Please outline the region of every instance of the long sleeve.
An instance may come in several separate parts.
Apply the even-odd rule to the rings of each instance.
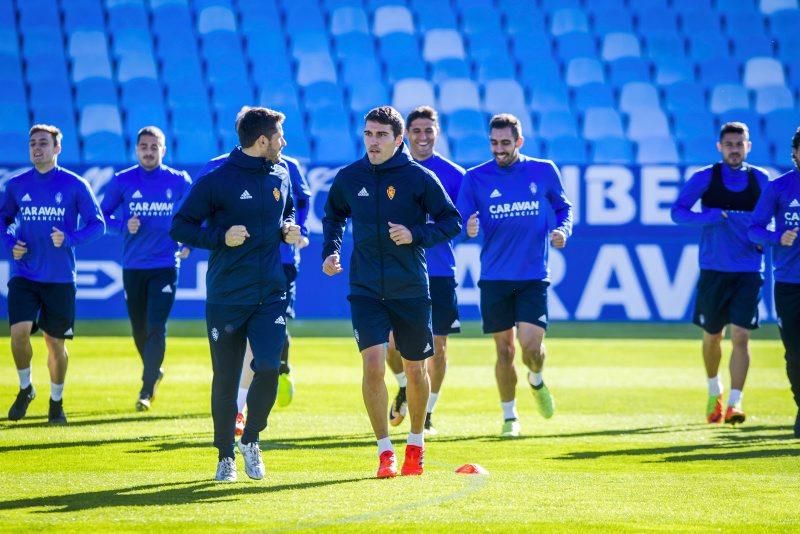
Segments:
[[[176,242],[182,243],[194,248],[200,248],[212,250],[224,247],[224,232],[221,228],[205,227],[201,225],[212,215],[213,199],[213,192],[209,180],[200,179],[190,188],[177,213],[173,216],[170,235]]]
[[[562,232],[566,237],[570,237],[572,233],[573,216],[571,203],[566,196],[561,176],[557,168],[553,164],[553,184],[548,191],[548,198],[555,214],[555,230]]]
[[[755,243],[763,246],[780,244],[780,233],[777,231],[772,231],[768,228],[777,209],[777,199],[774,188],[770,183],[763,191],[751,215],[751,223],[748,229],[748,238]]]
[[[114,215],[117,210],[124,200],[118,177],[113,177],[107,188],[101,204],[101,210],[105,219],[107,232],[111,234],[119,235],[124,233],[125,223],[122,219],[118,219]]]
[[[295,224],[295,219],[296,213],[294,205],[294,196],[292,190],[292,185],[290,180],[289,187],[289,193],[286,198],[286,201],[282,215],[283,224]],[[285,241],[282,235],[281,239],[284,243]]]
[[[288,166],[293,192],[292,198],[296,201],[295,206],[295,224],[300,226],[302,235],[307,236],[309,232],[306,223],[310,207],[310,202],[311,192],[305,175],[301,169],[296,165],[290,165]]]
[[[350,215],[350,209],[338,185],[338,175],[332,184],[325,205],[325,216],[323,219],[323,237],[322,258],[323,260],[333,253],[339,253],[341,249],[346,222],[347,219]]]
[[[0,235],[2,239],[3,246],[10,252],[16,243],[16,237],[9,232],[9,227],[13,224],[19,209],[13,194],[7,188],[3,198],[2,205],[0,205]]]
[[[425,210],[434,219],[434,224],[423,224],[414,226],[410,230],[413,237],[413,242],[425,248],[429,248],[439,243],[445,242],[458,235],[461,229],[462,220],[461,216],[445,191],[441,183],[436,177],[425,174],[425,188],[423,200]]]
[[[471,239],[466,234],[466,222],[473,213],[479,211],[479,207],[475,199],[473,188],[473,181],[469,174],[467,174],[462,181],[457,200],[457,208],[461,215],[464,222],[463,226],[464,230],[461,233],[464,241]]]
[[[105,232],[105,222],[98,202],[88,183],[82,182],[79,187],[77,197],[78,209],[83,225],[80,229],[70,232],[66,229],[63,229],[66,235],[66,241],[69,246],[77,246],[94,240],[102,236]]]
[[[704,208],[700,213],[692,211],[692,208],[702,196],[709,186],[711,178],[711,172],[697,172],[689,179],[681,190],[678,197],[672,207],[671,212],[672,221],[678,224],[705,225],[724,222],[722,215],[722,210],[717,208]]]

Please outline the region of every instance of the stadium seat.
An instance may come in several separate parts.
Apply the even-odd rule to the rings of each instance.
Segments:
[[[338,84],[328,81],[323,81],[310,84],[303,88],[303,100],[307,111],[312,112],[324,108],[332,106],[342,107],[344,98],[341,90]]]
[[[220,147],[216,135],[210,131],[199,131],[193,134],[178,135],[174,136],[174,160],[187,164],[204,164],[220,153]],[[225,147],[226,151],[233,147]]]
[[[776,42],[777,48],[776,54],[778,58],[782,63],[787,64],[793,61],[796,61],[797,57],[796,51],[800,48],[800,34],[793,34],[784,36],[778,38]]]
[[[500,51],[496,51],[493,55],[486,56],[481,59],[475,59],[476,80],[480,83],[485,83],[491,80],[498,79],[513,79],[517,78],[516,71],[514,63],[506,52]]]
[[[671,137],[669,122],[665,114],[659,108],[641,108],[632,111],[628,116],[627,138],[632,140],[639,141],[646,138],[653,137]]]
[[[743,62],[751,58],[760,56],[769,57],[774,56],[775,48],[773,38],[765,34],[753,36],[745,43],[734,39],[732,40],[733,58]]]
[[[543,85],[531,88],[530,107],[532,110],[537,112],[552,111],[556,112],[561,111],[570,111],[569,96],[566,88],[561,81],[551,85]]]
[[[656,68],[655,83],[660,86],[683,82],[693,82],[695,78],[694,70],[694,66],[689,60],[684,57],[674,57],[669,59],[665,58],[656,63]]]
[[[605,78],[601,63],[595,59],[582,57],[570,60],[567,65],[566,74],[566,82],[569,86],[574,87],[594,82],[603,83]]]
[[[634,27],[632,15],[628,9],[614,9],[605,7],[601,10],[594,12],[592,16],[594,32],[600,36],[604,36],[610,33],[622,32],[623,33],[634,33]]]
[[[468,38],[487,38],[491,36],[504,36],[501,22],[499,14],[495,9],[491,8],[487,9],[476,5],[462,7],[461,16],[461,29]]]
[[[39,80],[30,81],[29,86],[30,91],[29,96],[30,110],[35,113],[37,109],[46,108],[53,106],[72,109],[73,104],[71,83],[65,78],[63,79],[57,80],[53,79],[37,81]],[[24,103],[24,89],[23,89],[17,102],[21,104]],[[9,87],[7,82],[0,82],[3,88]],[[8,103],[5,97],[0,96],[0,100]],[[0,89],[1,96],[4,89]]]
[[[795,101],[792,92],[786,87],[782,85],[778,86],[760,87],[755,91],[755,110],[760,114],[765,114],[778,109],[793,109],[795,106]]]
[[[480,111],[473,109],[460,109],[445,115],[444,120],[445,129],[450,140],[460,140],[471,137],[482,137],[486,140],[487,132],[488,122],[484,114]],[[489,142],[485,141],[486,145]]]
[[[473,166],[489,159],[491,155],[488,141],[485,135],[480,136],[474,136],[468,137],[458,140],[451,140],[451,154],[454,160],[466,168]]]
[[[14,104],[6,103],[0,107],[0,132],[26,131],[30,127],[27,106],[23,103]]]
[[[128,3],[115,6],[110,5],[107,7],[108,19],[108,30],[114,33],[121,30],[128,29],[138,29],[146,32],[148,25],[148,20],[146,11],[143,4]]]
[[[349,32],[338,36],[334,39],[335,57],[340,60],[346,59],[365,60],[372,60],[377,59],[377,55],[374,42],[372,37],[369,33]]]
[[[727,38],[719,34],[710,34],[705,33],[701,34],[693,35],[688,36],[688,50],[691,58],[698,62],[703,62],[709,60],[716,60],[722,58],[728,58],[730,53],[730,45]]]
[[[301,2],[290,2],[283,4],[284,10],[285,25],[284,29],[287,34],[291,36],[298,32],[312,32],[327,35],[327,27],[321,10],[315,5],[311,5]]]
[[[723,34],[722,25],[720,15],[708,6],[704,8],[696,8],[689,11],[684,11],[680,16],[682,31],[685,35],[692,35],[705,32]]]
[[[741,79],[739,62],[731,58],[715,58],[700,62],[698,66],[699,78],[706,86],[712,86],[724,83],[740,83]]]
[[[440,84],[446,80],[453,79],[471,79],[470,68],[465,60],[454,58],[447,58],[432,63],[430,79],[434,84]]]
[[[10,163],[25,161],[29,157],[28,150],[29,137],[26,131],[22,130],[20,131],[6,131],[0,132],[0,165],[4,165]]]
[[[351,130],[349,114],[344,109],[341,104],[316,109],[308,113],[308,131],[314,140],[321,137],[329,137],[340,140],[343,135],[349,136]]]
[[[781,10],[792,9],[798,9],[798,0],[759,0],[759,10],[766,15],[770,15]]]
[[[69,36],[68,43],[68,54],[73,59],[81,56],[108,55],[107,39],[103,31],[76,31]]]
[[[217,31],[225,31],[236,32],[236,18],[233,12],[229,7],[216,5],[203,8],[197,15],[197,27],[198,31],[201,35]]]
[[[351,88],[361,84],[369,83],[373,81],[384,88],[386,84],[384,83],[380,65],[376,58],[364,58],[362,59],[357,58],[350,60],[343,60],[341,63],[341,81],[344,86]]]
[[[746,42],[751,39],[764,36],[766,32],[764,21],[760,13],[736,12],[731,12],[726,10],[723,14],[725,29],[727,36],[733,40],[739,40]]]
[[[412,13],[405,6],[393,5],[391,6],[384,6],[377,9],[374,15],[373,32],[376,37],[381,37],[388,34],[398,32],[411,34],[415,34]]]
[[[603,39],[601,56],[604,61],[613,61],[625,57],[637,57],[641,56],[641,49],[638,38],[632,33],[615,33],[606,34]]]
[[[640,109],[660,109],[660,103],[657,89],[651,83],[636,82],[632,82],[624,85],[621,89],[619,106],[620,110],[626,113],[630,113]]]
[[[632,82],[651,82],[650,66],[646,59],[635,57],[625,57],[616,60],[609,63],[609,76],[610,80],[615,87],[620,87],[625,84]]]
[[[92,104],[84,107],[80,112],[79,133],[84,137],[93,133],[100,132],[108,132],[120,135],[122,134],[122,123],[118,109],[116,105],[102,104]]]
[[[685,139],[680,143],[683,163],[690,165],[707,165],[715,163],[721,159],[720,153],[716,150],[716,138],[712,136],[707,136],[697,135],[697,136]]]
[[[550,33],[555,36],[558,36],[575,32],[580,33],[589,33],[589,27],[588,19],[584,10],[580,9],[564,8],[555,10],[551,15]]]
[[[542,35],[548,32],[545,26],[545,19],[544,15],[541,11],[534,9],[527,3],[514,0],[502,6],[503,18],[506,32],[511,36],[522,34]]]
[[[355,143],[329,136],[322,136],[314,139],[314,147],[312,152],[312,156],[315,161],[319,163],[326,163],[330,164],[337,163],[344,161],[353,161],[358,157],[355,148]]]
[[[538,129],[540,137],[548,141],[563,137],[578,137],[578,123],[573,113],[567,109],[563,111],[545,111],[540,114]]]
[[[710,100],[710,109],[713,113],[718,114],[731,109],[746,109],[750,107],[747,90],[744,86],[736,84],[718,84],[712,88]]]
[[[583,138],[590,140],[596,140],[605,137],[614,137],[625,138],[621,117],[615,108],[607,107],[589,108],[584,114],[583,131]]]
[[[22,33],[22,56],[26,59],[36,56],[40,57],[48,55],[54,59],[65,60],[64,51],[64,41],[60,31],[56,30],[35,29]],[[17,36],[15,34],[10,37],[14,40],[14,50],[10,51],[10,55],[15,57],[19,55],[17,48]]]
[[[454,79],[443,82],[439,87],[439,92],[438,109],[445,113],[449,113],[459,109],[481,109],[479,91],[477,86],[472,80],[466,80]]]
[[[615,137],[597,139],[592,144],[591,155],[591,162],[597,164],[632,164],[634,161],[634,145],[628,140]]]
[[[636,161],[639,165],[666,164],[674,165],[679,163],[680,159],[677,148],[671,137],[665,137],[661,138],[655,137],[642,139],[637,143],[638,147]]]
[[[433,87],[426,79],[417,79],[412,78],[400,80],[394,84],[394,88],[392,100],[392,106],[399,111],[404,116],[413,109],[421,105],[435,106],[435,99]]]
[[[388,90],[383,83],[364,83],[351,86],[349,104],[354,113],[363,118],[367,111],[375,107],[382,105],[390,101]]]
[[[688,13],[698,10],[705,12],[709,11],[713,9],[712,0],[672,0],[672,8],[677,12],[681,14]]]
[[[119,59],[117,78],[120,82],[125,82],[137,78],[150,78],[154,80],[158,78],[157,68],[152,55],[148,53],[144,54],[129,54]]]
[[[305,86],[316,82],[323,81],[337,82],[336,68],[330,56],[309,56],[298,59],[296,80],[299,86]]]
[[[523,89],[519,83],[513,79],[505,80],[493,80],[486,83],[484,87],[484,109],[492,114],[503,113],[505,108],[514,109],[526,109],[526,103]]]
[[[166,112],[163,106],[154,104],[147,106],[139,106],[127,108],[125,115],[125,135],[135,143],[135,136],[142,127],[149,125],[153,125],[160,128],[165,132],[169,131]]]
[[[675,138],[679,140],[685,140],[700,136],[701,137],[713,137],[717,134],[717,130],[714,117],[710,112],[703,110],[694,111],[678,110],[673,113],[673,126],[672,131]]]
[[[786,9],[773,12],[769,17],[769,25],[772,36],[780,38],[796,35],[800,26],[800,9]]]
[[[553,46],[549,37],[545,34],[531,34],[521,33],[513,35],[510,41],[513,54],[516,59],[524,66],[529,63],[536,63],[540,61],[553,61]]]
[[[658,34],[653,36],[644,36],[645,44],[647,55],[656,62],[677,58],[682,58],[685,54],[686,46],[682,37],[674,34]]]
[[[668,33],[675,34],[679,33],[677,16],[675,12],[666,7],[646,7],[642,0],[638,0],[631,6],[636,10],[637,28],[640,35],[666,34]]]
[[[591,83],[576,87],[573,91],[573,97],[572,101],[574,109],[579,112],[583,112],[592,107],[613,107],[617,104],[612,86],[605,83]]]
[[[488,57],[496,57],[500,54],[508,56],[508,43],[503,32],[492,33],[479,35],[474,35],[469,38],[468,43],[469,56],[472,60],[477,61],[483,60]]]
[[[746,61],[744,68],[744,73],[743,82],[744,86],[750,89],[755,89],[770,86],[781,86],[785,84],[783,66],[776,59],[769,57],[755,57]],[[800,31],[800,26],[797,30]]]
[[[367,16],[365,12],[362,8],[350,6],[338,7],[330,14],[330,33],[334,36],[340,35],[351,32],[369,33],[369,26]]]
[[[551,58],[532,64],[527,64],[523,63],[520,67],[519,80],[526,89],[533,90],[540,87],[555,86],[562,86],[564,82],[558,62]]]
[[[446,29],[433,29],[425,33],[424,38],[423,50],[422,54],[425,61],[431,62],[447,58],[452,58],[463,59],[466,57],[464,47],[461,36],[457,31]]]
[[[769,141],[780,147],[789,147],[792,136],[800,124],[800,110],[794,109],[778,109],[764,114],[764,134]]]
[[[594,37],[590,34],[586,33],[570,33],[557,36],[555,40],[556,44],[556,49],[561,60],[565,62],[569,61],[575,58],[597,58],[597,44]]]
[[[98,77],[111,79],[112,75],[110,62],[107,55],[97,55],[93,56],[79,56],[73,59],[73,63],[72,80],[76,83],[89,78]]]
[[[775,159],[772,153],[772,149],[769,143],[761,141],[760,139],[754,139],[751,149],[747,157],[748,163],[759,166],[768,165]],[[783,145],[778,145],[782,147],[783,149]]]
[[[576,136],[562,136],[550,140],[545,143],[545,157],[553,161],[559,166],[566,164],[584,165],[589,163],[587,153],[586,142]]]
[[[80,110],[88,105],[95,104],[107,104],[115,107],[118,103],[116,87],[112,80],[104,78],[88,78],[75,84],[76,92],[75,103]]]
[[[436,29],[457,30],[458,26],[455,14],[449,1],[445,0],[412,0],[413,10],[417,17],[417,30],[422,33]]]
[[[394,84],[401,80],[411,78],[426,78],[426,70],[425,63],[416,51],[408,51],[408,56],[393,56],[385,58],[386,70],[386,76],[389,83]]]
[[[575,9],[579,9],[583,6],[581,0],[542,0],[540,3],[542,8],[547,14],[552,15],[556,10],[568,8]]]
[[[102,131],[83,136],[83,162],[89,164],[118,164],[127,163],[129,160],[126,153],[125,141],[120,134],[106,131]]]

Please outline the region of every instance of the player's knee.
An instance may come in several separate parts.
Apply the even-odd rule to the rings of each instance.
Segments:
[[[750,336],[750,332],[746,329],[739,327],[733,327],[731,333],[731,341],[733,345],[739,348],[746,348],[749,342]]]
[[[427,375],[427,373],[424,360],[420,361],[404,360],[404,368],[407,379],[416,383],[424,382]]]
[[[515,347],[512,343],[508,345],[499,345],[497,348],[497,353],[498,363],[506,365],[512,365],[515,357]]]

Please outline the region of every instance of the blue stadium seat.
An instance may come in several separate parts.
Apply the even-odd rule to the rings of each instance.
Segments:
[[[502,113],[504,108],[521,109],[526,109],[525,93],[522,87],[515,79],[508,79],[506,80],[495,80],[487,82],[484,87],[484,107],[489,113],[493,114]]]
[[[800,59],[796,55],[791,59],[784,62],[787,68],[788,80],[788,86],[796,89],[800,87]]]
[[[293,77],[292,66],[288,57],[281,54],[275,56],[255,55],[250,54],[251,59],[252,57],[251,73],[253,80],[257,87],[263,87],[277,79],[289,79]]]
[[[471,77],[469,66],[465,60],[454,58],[446,58],[432,63],[430,80],[436,84],[441,84],[443,81],[451,79],[470,79]]]
[[[70,76],[67,70],[67,63],[65,59],[57,55],[49,54],[26,58],[27,66],[27,74],[26,78],[28,83],[41,82],[51,82],[56,86],[62,87],[66,84],[69,85]],[[23,80],[20,76],[19,80]]]
[[[767,143],[763,142],[759,139],[757,139],[753,142],[751,150],[747,157],[748,164],[749,163],[760,166],[769,165],[774,161],[774,157],[771,146]],[[785,153],[784,143],[780,145],[781,149],[782,147],[781,153]]]
[[[628,139],[639,141],[652,137],[671,137],[669,122],[665,114],[659,108],[641,108],[632,111],[628,116],[628,127],[626,132]]]
[[[307,111],[313,112],[319,109],[328,108],[332,106],[342,108],[344,100],[343,93],[338,84],[327,81],[321,81],[309,85],[303,88],[303,100]]]
[[[674,58],[684,56],[686,47],[682,37],[674,34],[661,34],[653,36],[644,36],[646,47],[647,55],[657,62]]]
[[[689,165],[708,165],[718,161],[722,158],[716,148],[716,143],[717,139],[713,136],[705,136],[697,134],[696,136],[683,139],[680,143],[683,163]]]
[[[743,85],[750,89],[754,89],[771,86],[782,86],[786,83],[782,64],[776,59],[769,57],[755,57],[746,61],[744,68]],[[800,26],[797,30],[800,31]]]
[[[313,32],[327,35],[327,26],[321,11],[317,5],[310,5],[303,2],[291,2],[282,4],[284,8],[285,24],[284,30],[290,37],[297,32]]]
[[[375,107],[382,105],[390,101],[389,93],[385,85],[381,83],[362,83],[350,86],[350,95],[349,104],[351,109],[361,118],[365,115],[367,111]]]
[[[690,11],[685,11],[680,15],[682,30],[685,35],[691,35],[706,32],[723,34],[721,19],[717,12],[708,7],[702,8],[697,8]]]
[[[155,80],[158,78],[158,74],[156,65],[152,55],[148,53],[142,54],[129,54],[119,59],[117,77],[120,82],[125,82],[137,78],[149,78]]]
[[[193,102],[178,106],[173,107],[171,113],[172,132],[178,136],[186,135],[190,136],[202,132],[214,132],[211,112],[206,102],[200,102]]]
[[[31,112],[38,109],[54,106],[67,107],[71,109],[73,104],[71,90],[71,85],[65,77],[64,79],[56,80],[31,81],[29,85],[30,89],[29,99]],[[24,98],[18,101],[24,103]],[[2,85],[7,86],[3,81]],[[24,91],[21,95],[24,97]]]
[[[374,40],[370,34],[355,32],[351,32],[337,36],[334,40],[335,57],[340,60],[344,58],[365,59],[374,59],[377,57]]]
[[[236,17],[232,9],[228,6],[214,5],[197,10],[197,25],[198,33],[202,35],[218,31],[224,31],[237,32]]]
[[[769,57],[774,55],[775,51],[774,39],[765,34],[758,36],[754,36],[748,40],[746,44],[740,42],[735,39],[731,41],[733,45],[733,57],[738,60],[745,61],[750,58],[761,56]]]
[[[100,31],[77,31],[69,35],[68,44],[68,53],[71,58],[82,57],[80,56],[108,55],[108,49],[106,36],[104,32]]]
[[[80,109],[92,104],[106,104],[116,106],[118,102],[116,87],[113,81],[105,78],[88,78],[75,84],[76,90],[75,105]]]
[[[287,78],[282,80],[274,80],[269,84],[261,88],[259,99],[260,104],[267,107],[280,110],[288,114],[292,110],[297,110],[298,115],[300,108],[300,100],[298,94],[298,89],[294,83]]]
[[[778,38],[787,36],[796,35],[800,26],[800,9],[787,9],[774,12],[769,16],[769,21],[770,31],[773,36]]]
[[[712,113],[719,114],[731,109],[747,109],[750,107],[747,89],[743,86],[738,84],[718,84],[712,88],[710,99],[710,109]]]
[[[574,87],[594,82],[604,83],[605,77],[602,65],[598,60],[585,57],[571,59],[567,64],[566,77],[566,82],[569,86]]]
[[[106,131],[102,131],[83,136],[83,162],[89,164],[121,164],[129,161],[124,140],[120,134]]]
[[[595,82],[576,87],[573,91],[573,97],[572,101],[574,109],[579,112],[583,112],[592,107],[615,107],[616,101],[612,86],[608,84]]]
[[[417,17],[417,29],[422,33],[435,29],[445,29],[456,30],[458,26],[455,14],[449,1],[445,0],[412,0],[413,10]]]
[[[485,140],[483,144],[488,145],[488,141],[486,141],[488,122],[485,116],[481,111],[473,109],[461,109],[445,115],[444,125],[447,132],[448,138],[452,141],[458,141],[472,137],[481,137]]]
[[[526,63],[521,64],[520,74],[518,79],[527,89],[532,90],[537,88],[557,85],[561,86],[564,82],[562,78],[561,69],[559,64],[554,58],[547,58],[534,64]],[[594,64],[599,66],[599,62]],[[594,62],[596,60],[589,60]]]
[[[364,2],[363,4],[362,0],[323,0],[322,2],[324,9],[329,13],[338,8],[343,7],[349,6],[356,7],[363,7]],[[374,10],[381,6],[385,2],[378,2],[379,6],[374,4],[376,3],[370,2],[370,8]],[[399,0],[404,3],[406,3],[402,0]]]
[[[718,9],[721,11],[737,13],[742,13],[750,15],[760,15],[760,12],[757,7],[755,0],[718,0]]]
[[[188,133],[180,135],[174,135],[174,160],[182,163],[189,164],[202,164],[207,162],[220,153],[220,147],[216,135],[210,131],[199,131],[192,134]],[[225,147],[226,151],[233,147]]]
[[[44,30],[46,29],[37,29],[35,30],[30,30],[22,34],[22,54],[26,59],[35,56],[42,56],[49,55],[64,61],[65,57],[63,52],[64,48],[64,41],[61,32],[56,29]],[[16,57],[17,53],[11,53]],[[17,36],[14,36],[15,41]]]
[[[770,86],[758,88],[755,92],[755,110],[762,115],[778,109],[794,109],[795,105],[794,97],[791,91],[785,86]]]
[[[652,84],[643,82],[631,82],[621,87],[620,96],[619,109],[627,114],[641,109],[660,109],[660,103],[658,91]]]
[[[542,34],[547,33],[545,22],[545,17],[541,11],[524,2],[519,2],[515,0],[511,0],[502,7],[503,16],[506,32],[511,36],[522,34]]]
[[[453,58],[464,59],[466,56],[462,39],[460,34],[456,30],[444,29],[434,29],[424,33],[424,38],[422,56],[426,61],[431,62],[447,58]]]
[[[593,29],[596,34],[602,36],[610,33],[619,32],[634,33],[633,17],[628,9],[610,9],[605,7],[595,12],[592,17],[593,21]]]
[[[680,14],[691,13],[697,10],[701,12],[713,11],[712,0],[672,0],[672,8]]]
[[[503,31],[499,13],[494,8],[488,9],[474,5],[466,7],[462,6],[461,17],[461,29],[468,38],[478,37],[479,38],[486,38],[492,36],[499,36],[503,35]]]
[[[535,63],[541,61],[552,61],[553,55],[552,44],[548,35],[541,33],[520,33],[512,35],[511,40],[511,48],[516,59],[523,65],[527,63]]]
[[[42,0],[37,2],[23,1],[17,2],[17,7],[19,11],[19,28],[25,31],[35,29],[40,29],[45,30],[60,27],[59,8],[56,0]]]
[[[418,79],[410,78],[401,80],[394,84],[394,88],[392,100],[392,105],[404,116],[413,109],[421,105],[435,106],[435,97],[433,87],[426,79]]]
[[[556,37],[556,49],[561,60],[566,62],[575,58],[597,58],[597,44],[594,37],[590,34],[586,33],[568,33]]]
[[[616,108],[608,107],[598,107],[586,110],[583,123],[583,137],[589,140],[594,140],[606,137],[617,137],[624,138],[625,136],[622,125],[622,120]]]
[[[416,51],[409,50],[407,56],[393,56],[385,58],[386,74],[389,83],[394,84],[401,80],[412,78],[427,78],[425,63]]]
[[[671,137],[666,137],[660,138],[655,137],[651,138],[643,139],[638,142],[636,162],[641,165],[662,164],[678,164],[680,159],[676,145]]]
[[[746,42],[750,39],[764,36],[767,32],[765,27],[764,20],[761,15],[757,13],[739,12],[723,11],[723,17],[725,24],[725,29],[727,36],[731,39]]]
[[[474,60],[478,61],[490,57],[495,57],[500,54],[508,55],[508,43],[502,31],[483,35],[475,35],[469,38],[468,43],[469,57]]]
[[[401,33],[414,34],[414,28],[413,17],[409,9],[405,6],[394,5],[390,6],[384,6],[377,9],[374,15],[373,32],[376,37],[380,37],[397,32]]]
[[[155,36],[159,38],[159,45],[166,47],[174,46],[172,42],[176,37],[179,41],[188,37],[194,46],[194,28],[190,12],[187,6],[173,5],[167,5],[153,11],[153,18],[152,31]]]
[[[361,7],[347,6],[336,8],[330,15],[330,33],[334,36],[340,35],[351,32],[369,33],[369,26],[366,12]]]
[[[341,138],[343,136],[349,136],[351,129],[349,113],[344,110],[342,104],[339,104],[313,110],[308,113],[308,130],[313,139],[317,139],[321,137]]]
[[[638,0],[635,2],[631,3],[630,7],[637,15],[654,10],[664,10],[668,8],[668,0]]]
[[[80,112],[79,132],[84,138],[88,135],[98,132],[108,132],[120,135],[122,134],[122,123],[119,111],[116,105],[102,104],[92,104],[84,107]]]
[[[655,83],[661,86],[683,82],[693,82],[695,78],[694,65],[687,58],[680,56],[669,58],[664,58],[656,63],[656,68]]]
[[[800,49],[800,34],[792,34],[784,36],[778,38],[776,42],[777,50],[776,54],[779,60],[786,64],[796,60],[797,50]]]
[[[766,15],[771,15],[782,10],[791,9],[798,9],[798,0],[759,0],[759,10]]]
[[[136,135],[141,128],[145,126],[152,125],[159,127],[165,132],[169,131],[168,126],[169,125],[165,109],[162,105],[153,104],[148,106],[139,106],[127,108],[125,114],[125,127],[124,131],[127,138],[135,141]]]
[[[26,131],[9,131],[5,132],[0,132],[0,165],[25,161],[28,157],[28,150],[27,148],[29,140],[28,135]]]
[[[380,64],[375,58],[354,58],[341,61],[341,81],[344,86],[352,88],[358,85],[373,81],[384,87]]]
[[[249,104],[253,102],[254,94],[252,86],[234,77],[232,78],[210,81],[210,86],[213,106],[218,109],[221,108],[240,107],[244,104]]]
[[[636,16],[637,22],[637,28],[640,35],[666,34],[669,33],[673,34],[679,33],[676,13],[665,7],[659,7],[645,8],[641,0],[638,0],[634,5],[638,12]]]
[[[558,165],[568,164],[583,165],[590,163],[588,162],[586,142],[576,136],[562,136],[551,139],[545,143],[545,157],[553,161]]]
[[[18,57],[20,54],[18,34],[15,29],[0,27],[0,54],[14,57]]]
[[[0,108],[0,132],[26,131],[30,127],[27,106],[25,103],[4,103]]]
[[[322,163],[329,163],[349,162],[354,160],[358,157],[356,151],[354,142],[349,142],[328,135],[314,139],[314,148],[312,154],[315,161]]]
[[[23,80],[21,64],[20,58],[18,56],[10,55],[0,55],[0,86],[7,83],[14,83]]]
[[[641,57],[641,48],[638,38],[632,33],[613,32],[605,35],[603,39],[601,55],[602,59],[606,61],[612,61],[626,57]]]
[[[541,138],[550,141],[562,137],[578,137],[578,123],[573,113],[567,109],[563,111],[545,111],[541,113],[539,120],[538,131]]]
[[[717,132],[714,116],[710,112],[703,110],[694,111],[678,110],[672,114],[673,122],[673,127],[672,129],[674,137],[679,140],[686,140],[697,136],[706,137],[713,137]]]
[[[609,62],[609,77],[611,82],[614,86],[618,87],[631,82],[651,82],[651,76],[650,72],[651,68],[649,63],[645,58],[632,57],[625,57]]]
[[[439,92],[438,109],[445,113],[450,113],[459,109],[481,109],[479,91],[478,86],[473,81],[469,80],[454,79],[443,82],[439,87]]]
[[[0,5],[0,28],[10,28],[16,25],[16,15],[13,2],[2,2]]]
[[[719,126],[720,126],[728,122],[742,122],[748,125],[752,139],[758,139],[761,135],[761,125],[760,127],[761,117],[755,111],[743,108],[741,109],[731,109],[717,115],[717,121]]]
[[[597,164],[632,164],[634,161],[634,145],[628,140],[615,137],[609,138],[602,138],[595,140],[592,144],[591,155],[591,162]]]
[[[800,110],[778,109],[764,115],[764,133],[767,139],[779,147],[789,146],[792,136],[800,124]]]
[[[703,34],[692,35],[688,36],[688,50],[691,58],[698,62],[702,62],[722,58],[728,58],[730,53],[730,45],[727,38],[719,34],[715,34],[701,33]]]
[[[321,81],[337,82],[336,66],[330,56],[308,56],[298,60],[296,80],[299,86],[306,86],[313,83]]]
[[[515,65],[509,57],[507,53],[500,51],[496,51],[493,55],[487,56],[481,59],[475,59],[476,80],[480,83],[484,83],[490,80],[497,79],[517,78],[516,74]]]
[[[709,87],[723,83],[739,83],[741,80],[739,62],[731,58],[726,57],[724,58],[715,58],[699,62],[698,66],[699,78],[704,84]]]
[[[472,136],[457,140],[451,139],[451,154],[453,159],[459,162],[462,166],[469,167],[473,166],[489,159],[491,155],[489,148],[489,144],[485,135],[480,136]]]
[[[530,104],[530,108],[534,111],[539,112],[552,111],[556,112],[561,111],[570,111],[569,95],[567,90],[562,81],[554,84],[537,86],[531,89]]]
[[[583,6],[581,0],[543,0],[540,2],[542,10],[552,16],[553,13],[558,10],[568,8],[575,9],[579,9]]]
[[[76,83],[89,78],[96,77],[111,79],[112,75],[111,66],[109,59],[107,55],[98,55],[94,56],[79,56],[73,59],[72,80]]]
[[[125,4],[114,7],[110,5],[107,10],[108,16],[108,30],[113,33],[125,29],[139,29],[145,32],[149,26],[147,15],[143,4]]]
[[[572,33],[589,33],[589,23],[587,15],[583,9],[565,8],[560,8],[551,13],[550,33],[556,37],[562,35]]]

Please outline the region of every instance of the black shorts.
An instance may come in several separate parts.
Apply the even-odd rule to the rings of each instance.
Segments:
[[[296,296],[296,281],[298,272],[297,267],[293,264],[283,264],[283,269],[287,280],[286,301],[287,306],[286,309],[286,316],[293,319],[295,318],[295,310],[294,308]]]
[[[8,303],[9,324],[13,325],[20,322],[33,321],[32,333],[40,329],[51,337],[61,339],[72,339],[75,315],[75,305],[76,287],[74,283],[51,283],[37,282],[21,277],[14,277],[8,283]]]
[[[419,361],[434,355],[431,321],[431,301],[426,297],[382,300],[375,298],[355,295],[349,297],[354,335],[360,352],[372,346],[388,343],[389,332],[393,330],[396,347],[405,359]]]
[[[495,333],[504,331],[514,327],[518,322],[532,323],[546,330],[548,322],[548,314],[547,307],[549,282],[540,280],[507,281],[483,280],[478,283],[480,290],[480,307],[484,334]]]
[[[800,358],[800,284],[795,283],[775,282],[774,289],[774,299],[780,331],[782,341],[787,354],[786,355],[787,360]]]
[[[430,277],[429,280],[431,299],[432,313],[432,330],[434,335],[439,336],[445,336],[449,334],[461,332],[456,292],[457,284],[454,277],[444,277]]]
[[[709,334],[718,334],[728,324],[733,324],[740,327],[751,330],[759,327],[759,314],[758,307],[763,280],[761,274],[752,272],[736,273],[725,272],[702,269],[700,274],[697,286],[697,292],[693,317],[693,323],[699,326]]]

